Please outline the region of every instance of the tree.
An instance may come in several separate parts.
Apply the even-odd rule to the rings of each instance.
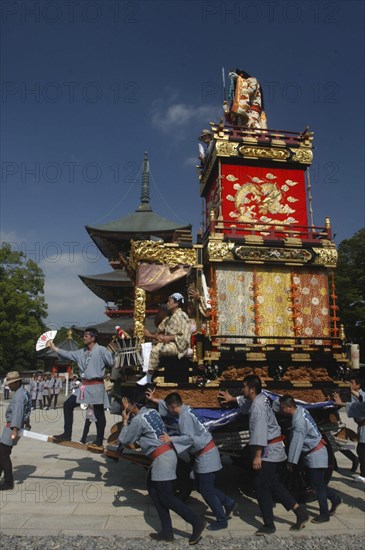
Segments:
[[[339,256],[337,269],[335,273],[336,293],[338,296],[338,302],[341,321],[344,322],[346,335],[348,340],[360,344],[361,361],[365,362],[365,227],[356,233],[351,238],[341,242],[338,248],[338,252]]]
[[[8,243],[3,243],[0,249],[0,371],[6,372],[12,370],[22,371],[36,367],[36,361],[35,344],[38,338],[45,328],[43,320],[47,314],[47,307],[44,300],[44,273],[33,260],[26,260],[26,256],[20,252],[13,251]]]

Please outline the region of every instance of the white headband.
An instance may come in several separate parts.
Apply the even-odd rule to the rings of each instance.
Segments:
[[[181,294],[176,292],[171,295],[170,294],[170,298],[174,298],[177,301],[182,301],[180,302],[184,303],[184,298]]]

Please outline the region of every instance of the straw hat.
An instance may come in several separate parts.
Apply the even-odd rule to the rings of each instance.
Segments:
[[[201,134],[198,139],[201,140],[204,136],[208,136],[208,135],[212,137],[213,139],[213,135],[212,132],[208,129],[203,129],[201,133]]]
[[[9,384],[17,381],[21,381],[21,378],[18,371],[10,371],[6,376],[6,380],[8,385]]]

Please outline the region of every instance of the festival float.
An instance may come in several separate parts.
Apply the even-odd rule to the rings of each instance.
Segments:
[[[268,129],[259,82],[242,71],[230,72],[230,96],[224,103],[224,118],[201,133],[199,149],[200,163],[197,167],[201,196],[204,201],[204,229],[194,243],[190,226],[181,227],[153,213],[149,203],[148,159],[145,153],[140,207],[131,215],[106,225],[87,229],[91,237],[120,275],[128,280],[128,292],[123,292],[134,312],[129,321],[117,316],[126,313],[116,301],[110,312],[111,324],[115,315],[121,328],[133,320],[133,327],[127,331],[133,338],[121,338],[117,328],[110,344],[118,359],[113,375],[116,412],[121,397],[136,389],[136,383],[142,375],[140,355],[145,339],[145,329],[160,302],[164,302],[175,291],[185,296],[193,328],[190,358],[165,357],[153,381],[157,399],[177,390],[185,402],[196,409],[210,429],[221,452],[235,458],[240,458],[248,440],[247,419],[223,409],[218,399],[218,390],[227,390],[234,395],[240,393],[243,376],[253,373],[259,375],[269,396],[273,399],[287,392],[310,408],[317,421],[336,447],[354,435],[341,424],[329,396],[334,391],[348,386],[345,381],[349,371],[349,361],[344,331],[339,319],[334,275],[337,259],[336,247],[332,239],[330,218],[326,218],[322,226],[314,226],[309,168],[313,160],[313,133],[307,128],[300,132]],[[115,428],[109,442],[114,443],[118,433]]]

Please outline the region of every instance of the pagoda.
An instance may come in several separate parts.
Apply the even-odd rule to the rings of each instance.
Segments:
[[[136,210],[127,215],[106,224],[94,226],[87,225],[86,230],[102,254],[108,261],[112,271],[95,275],[79,275],[80,279],[92,292],[106,303],[106,314],[109,320],[97,326],[101,336],[109,337],[116,332],[114,327],[118,324],[128,330],[133,330],[133,322],[135,298],[135,272],[130,263],[130,254],[132,243],[136,241],[151,241],[165,243],[192,242],[191,225],[182,225],[158,215],[152,209],[150,201],[150,172],[148,155],[145,151],[143,161],[140,204]],[[152,316],[156,313],[158,300],[164,300],[165,296],[154,295],[153,300],[148,305],[146,312],[147,318]]]

